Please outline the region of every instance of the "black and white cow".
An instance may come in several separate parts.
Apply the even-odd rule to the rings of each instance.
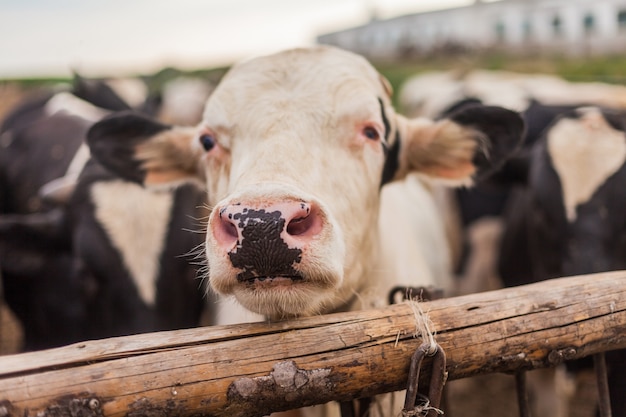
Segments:
[[[524,140],[524,150],[528,150],[546,127],[561,113],[585,105],[597,105],[605,107],[616,107],[624,105],[625,87],[601,83],[591,83],[569,82],[554,75],[540,74],[528,74],[500,71],[475,70],[467,71],[452,70],[418,74],[408,79],[401,88],[399,100],[404,111],[409,115],[435,118],[444,116],[448,113],[473,104],[495,105],[514,110],[523,114],[527,129]],[[457,189],[456,194],[463,227],[468,228],[476,221],[486,217],[500,217],[508,198],[508,187],[502,187],[496,180],[500,177],[508,178],[511,174],[506,170],[515,169],[517,163],[526,160],[525,155],[508,162],[498,176],[492,177],[490,181],[482,182],[473,187]]]
[[[466,293],[495,289],[502,286],[502,280],[498,271],[499,246],[504,226],[503,213],[508,204],[517,204],[517,198],[511,201],[511,182],[525,183],[532,146],[559,116],[584,105],[624,108],[625,87],[601,83],[571,83],[552,75],[538,74],[523,74],[495,71],[476,70],[467,72],[458,71],[436,72],[420,74],[408,80],[401,90],[400,101],[404,111],[414,115],[438,117],[470,105],[483,104],[496,105],[519,111],[523,116],[527,129],[524,137],[523,146],[519,153],[508,160],[500,171],[486,181],[480,182],[469,188],[454,189],[454,201],[459,213],[459,235],[464,243],[463,254],[458,266],[459,282],[459,292]],[[566,398],[558,392],[572,392],[571,381],[563,383],[566,379],[559,368],[556,374],[561,383],[554,384],[554,373],[550,375],[551,383],[547,385],[544,376],[554,371],[535,371],[529,374],[530,385],[537,395],[535,414],[565,416]],[[506,260],[510,274],[515,274],[516,279],[507,278],[507,284],[524,279],[530,279],[527,256],[513,258],[509,256]],[[515,258],[519,260],[518,268],[514,267]],[[521,210],[514,210],[520,215],[525,216]]]
[[[515,175],[516,183],[523,186],[513,193],[505,218],[505,229],[502,240],[499,267],[500,275],[506,286],[518,285],[557,277],[626,269],[626,112],[592,107],[583,107],[563,112],[542,134]],[[626,417],[626,402],[623,395],[626,390],[626,351],[608,352],[609,382],[614,416]]]
[[[88,127],[109,112],[83,100],[69,92],[61,92],[26,102],[4,120],[0,156],[0,207],[0,265],[6,302],[16,314],[24,329],[24,350],[31,350],[51,347],[87,339],[196,326],[203,307],[203,293],[196,275],[197,266],[190,263],[192,251],[205,240],[198,219],[203,217],[206,195],[201,187],[188,184],[175,190],[148,190],[122,179],[90,159],[84,140]]]
[[[499,288],[503,285],[497,270],[498,247],[503,228],[503,213],[510,200],[512,189],[511,184],[514,178],[523,177],[527,168],[528,156],[534,144],[553,121],[564,112],[571,111],[580,106],[574,105],[547,105],[531,99],[525,104],[525,108],[520,112],[526,125],[521,148],[508,159],[499,171],[485,180],[478,182],[471,187],[454,189],[453,205],[457,208],[461,239],[463,242],[462,255],[456,269],[459,276],[459,292],[463,294]],[[452,105],[443,115],[474,105],[482,105],[482,101],[474,98],[467,98]]]
[[[378,221],[381,186],[414,172],[458,184],[499,167],[503,159],[518,146],[524,126],[518,113],[495,107],[473,107],[436,122],[425,119],[409,120],[393,112],[388,84],[366,60],[354,54],[327,46],[286,51],[233,66],[207,101],[202,122],[192,131],[164,126],[133,114],[112,116],[92,126],[87,137],[93,155],[105,166],[131,181],[158,187],[199,179],[207,183],[212,212],[208,220],[206,247],[209,286],[221,295],[234,298],[243,307],[274,320],[330,312],[360,309],[379,304],[402,277],[384,274],[381,266]],[[438,214],[418,206],[413,210],[426,216]]]

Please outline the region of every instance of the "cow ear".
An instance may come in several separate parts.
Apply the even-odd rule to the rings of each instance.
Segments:
[[[458,184],[466,184],[483,179],[502,167],[506,160],[520,149],[525,128],[522,117],[516,112],[498,107],[477,105],[463,108],[436,122],[422,119],[400,120],[399,125],[401,143],[400,148],[398,177],[410,171],[415,171],[437,179],[448,180]]]
[[[518,186],[524,186],[528,185],[532,151],[533,153],[533,148],[522,147],[522,149],[504,163],[503,167],[488,177],[488,183],[497,186],[505,187]]]
[[[78,73],[74,72],[74,76],[72,86],[72,94],[77,97],[82,99],[100,108],[112,111],[130,110],[131,107],[108,85],[103,80],[87,79],[82,77]]]
[[[200,149],[192,145],[196,129],[169,126],[134,112],[121,112],[112,115],[93,125],[88,132],[87,140],[92,156],[107,169],[125,179],[146,185],[176,185],[183,182],[196,180],[201,175],[199,167]]]

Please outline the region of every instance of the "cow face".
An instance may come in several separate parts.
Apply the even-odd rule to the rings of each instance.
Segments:
[[[529,170],[527,183],[522,195],[517,197],[514,204],[519,205],[519,215],[512,217],[504,239],[505,247],[502,262],[507,263],[506,259],[517,255],[512,252],[513,243],[521,238],[526,241],[523,250],[527,252],[533,269],[529,272],[536,280],[568,275],[576,275],[626,268],[626,197],[623,191],[626,184],[626,138],[624,134],[625,114],[591,107],[586,107],[565,113],[551,125],[533,149],[528,162]],[[510,275],[505,265],[504,277]]]
[[[105,120],[93,127],[87,137],[93,153],[102,163],[148,185],[178,182],[193,177],[206,181],[212,212],[208,221],[206,245],[210,286],[220,294],[233,295],[247,309],[275,318],[305,315],[342,309],[358,297],[354,295],[372,286],[376,275],[378,202],[381,182],[402,178],[411,170],[457,183],[468,182],[479,170],[487,170],[518,145],[524,127],[518,114],[498,108],[473,107],[436,123],[428,120],[408,120],[393,113],[388,84],[362,57],[329,47],[292,50],[240,64],[229,72],[207,102],[202,123],[193,131],[176,128],[151,131],[154,124],[143,118],[126,114]]]
[[[362,60],[352,60],[352,56],[329,56],[320,50],[313,54],[294,51],[278,60],[271,57],[242,65],[230,73],[207,104],[199,141],[204,147],[209,193],[214,210],[210,218],[207,252],[211,273],[211,284],[218,292],[235,295],[242,305],[259,312],[266,305],[273,306],[270,316],[310,314],[324,308],[334,308],[352,297],[358,283],[349,281],[364,273],[361,257],[370,258],[377,256],[369,234],[376,224],[376,207],[385,155],[396,128],[389,125],[389,96],[378,74]],[[358,270],[351,274],[344,274],[346,268]],[[337,75],[337,67],[347,69]]]

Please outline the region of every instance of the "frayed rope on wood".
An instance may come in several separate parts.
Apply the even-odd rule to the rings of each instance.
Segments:
[[[435,333],[433,323],[422,308],[422,304],[410,298],[405,301],[414,313],[415,321],[415,330],[414,337],[420,336],[423,342],[414,355],[412,360],[409,378],[407,396],[405,400],[405,406],[401,412],[401,417],[424,417],[431,416],[435,414],[441,415],[445,413],[438,408],[441,397],[441,393],[447,378],[447,373],[445,370],[445,354],[435,340]],[[417,381],[419,374],[419,366],[423,357],[422,355],[431,356],[436,356],[435,362],[442,366],[439,378],[433,372],[433,377],[429,391],[429,396],[433,395],[434,406],[431,406],[431,399],[423,395],[417,393]],[[419,398],[419,404],[414,403]],[[417,369],[415,365],[414,361],[417,361]]]
[[[423,340],[428,342],[429,346],[427,353],[428,356],[432,356],[436,353],[437,345],[435,338],[435,333],[434,326],[427,314],[421,307],[421,303],[412,299],[409,299],[404,301],[413,311],[415,319],[415,331],[413,335],[415,337],[420,336]]]
[[[442,415],[445,413],[441,409],[430,406],[430,402],[423,396],[424,404],[419,405],[415,406],[413,410],[401,410],[401,417],[426,417],[430,411],[434,411],[437,415]]]

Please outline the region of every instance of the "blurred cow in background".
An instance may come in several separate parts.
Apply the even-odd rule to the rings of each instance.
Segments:
[[[414,117],[439,117],[456,104],[469,99],[476,99],[487,105],[498,105],[521,112],[527,109],[533,101],[550,106],[570,106],[585,103],[614,108],[626,108],[626,86],[608,84],[599,82],[569,82],[557,76],[545,74],[526,74],[502,71],[474,70],[468,71],[452,70],[427,72],[416,75],[406,80],[399,93],[399,103],[405,114]]]
[[[527,129],[520,155],[525,155],[544,129],[561,113],[583,105],[596,105],[613,108],[626,108],[626,87],[596,82],[576,83],[566,81],[556,76],[544,74],[524,74],[511,72],[482,70],[462,71],[452,70],[419,74],[407,80],[402,87],[399,96],[400,106],[406,115],[439,118],[454,110],[474,104],[496,105],[523,113]],[[498,183],[499,175],[507,176],[506,171],[523,162],[525,157],[514,158],[505,165],[503,172],[489,181],[481,182],[470,188],[456,189],[454,198],[457,208],[457,220],[448,223],[459,225],[464,232],[451,232],[452,235],[462,235],[464,244],[457,268],[464,279],[459,282],[461,293],[493,289],[500,285],[495,266],[495,257],[489,254],[497,253],[497,247],[502,228],[502,213],[509,197],[509,187]],[[472,256],[472,251],[480,252],[481,256]],[[447,207],[454,217],[455,209]]]
[[[165,123],[184,126],[190,126],[195,125],[202,119],[202,112],[207,99],[213,90],[213,86],[205,80],[199,77],[183,76],[172,79],[164,84],[160,93],[160,102],[158,111],[156,113],[158,119]]]
[[[465,74],[451,71],[422,74],[407,82],[401,93],[401,101],[409,113],[441,116],[449,112],[480,103],[499,105],[522,112],[527,127],[523,147],[492,180],[456,192],[460,221],[466,235],[466,251],[460,269],[460,293],[480,291],[560,276],[624,268],[623,238],[625,231],[621,193],[600,190],[623,189],[625,184],[620,177],[622,148],[625,144],[623,130],[623,110],[626,106],[626,87],[601,83],[571,83],[554,76],[535,74],[531,75],[486,71],[472,71]],[[536,415],[568,416],[567,404],[574,388],[560,369],[555,372],[530,373]],[[614,415],[623,415],[624,403],[620,400],[625,384],[618,376],[624,372],[623,353],[610,353]],[[547,149],[548,135],[561,145]],[[566,220],[557,224],[555,220],[578,217],[577,221],[566,226]],[[579,206],[580,214],[572,216],[575,205],[585,203]],[[564,267],[570,257],[578,258],[576,262]],[[584,104],[604,107],[583,109]],[[552,163],[560,163],[560,168],[555,168]],[[536,204],[546,205],[541,210]]]
[[[499,272],[505,285],[512,286],[558,277],[626,269],[626,110],[611,110],[594,107],[582,107],[561,114],[540,136],[530,152],[525,155],[526,163],[517,165],[520,170],[511,178],[520,188],[515,189],[505,215],[505,225],[499,262]],[[609,383],[613,416],[626,417],[626,350],[607,352]],[[570,416],[568,409],[561,409],[557,414],[552,410],[553,415]]]
[[[23,326],[25,350],[48,348],[86,339],[194,326],[198,324],[203,306],[203,294],[196,276],[197,265],[191,264],[194,248],[202,244],[204,235],[199,219],[207,216],[204,211],[206,195],[202,187],[188,185],[172,190],[148,190],[123,180],[90,159],[88,148],[83,144],[87,130],[93,123],[113,111],[128,110],[134,107],[145,109],[146,98],[133,82],[124,81],[125,91],[135,91],[133,106],[122,98],[110,84],[77,76],[71,89],[38,94],[26,100],[5,118],[1,128],[0,177],[0,261],[5,299]]]

